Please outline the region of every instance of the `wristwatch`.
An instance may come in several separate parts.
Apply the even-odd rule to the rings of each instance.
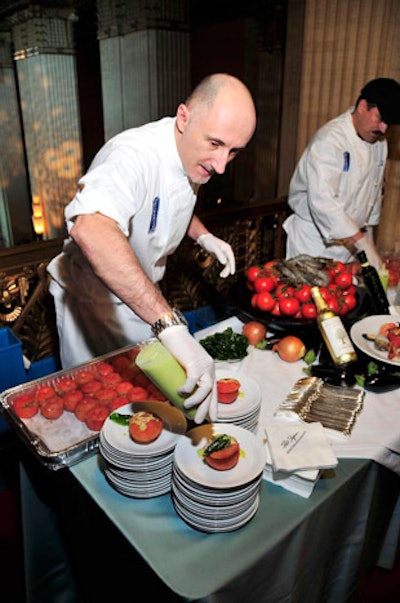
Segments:
[[[172,311],[165,314],[160,317],[156,322],[151,325],[151,329],[154,335],[158,336],[162,331],[171,326],[177,325],[181,325],[188,326],[188,322],[180,310],[176,308],[173,308]]]

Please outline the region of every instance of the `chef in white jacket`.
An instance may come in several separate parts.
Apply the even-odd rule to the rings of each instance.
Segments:
[[[199,84],[185,102],[179,105],[175,116],[123,132],[107,142],[94,159],[87,173],[79,182],[79,190],[65,211],[69,235],[62,252],[48,266],[52,278],[50,289],[55,301],[62,367],[69,368],[98,356],[151,336],[157,336],[187,371],[187,380],[180,392],[188,395],[184,404],[188,408],[197,407],[195,421],[201,423],[207,415],[214,421],[217,417],[217,399],[214,361],[189,332],[187,324],[178,309],[171,308],[157,284],[164,275],[168,255],[172,254],[186,234],[222,263],[221,277],[235,273],[235,258],[231,246],[211,233],[194,213],[198,186],[207,182],[214,173],[223,174],[227,165],[248,143],[254,132],[256,124],[255,106],[249,90],[240,80],[228,74],[211,74]]]
[[[361,91],[354,107],[322,126],[315,134],[300,158],[292,177],[289,188],[288,203],[293,212],[283,224],[287,235],[286,257],[290,258],[302,254],[327,257],[347,263],[356,260],[355,253],[364,249],[370,263],[379,269],[381,260],[373,240],[373,227],[379,223],[382,195],[382,187],[387,154],[387,142],[385,136],[389,124],[400,124],[400,84],[391,78],[378,78],[367,83]]]

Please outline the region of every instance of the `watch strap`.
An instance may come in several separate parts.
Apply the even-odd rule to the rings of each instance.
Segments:
[[[171,311],[163,315],[155,322],[151,326],[152,333],[157,336],[168,327],[176,325],[181,325],[188,326],[188,323],[182,312],[178,308],[173,308]]]

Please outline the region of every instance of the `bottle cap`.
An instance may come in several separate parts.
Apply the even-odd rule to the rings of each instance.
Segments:
[[[366,263],[368,261],[367,258],[365,251],[361,250],[356,254],[361,263]]]

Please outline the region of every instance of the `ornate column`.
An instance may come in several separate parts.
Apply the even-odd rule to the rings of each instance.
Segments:
[[[21,104],[21,108],[28,168],[31,186],[34,228],[45,239],[61,238],[65,234],[64,217],[64,208],[75,193],[77,180],[82,172],[81,134],[78,102],[76,64],[73,37],[73,23],[75,16],[71,9],[46,9],[35,6],[12,15],[11,20]]]
[[[7,32],[0,32],[0,126],[2,135],[0,169],[0,248],[31,241],[33,237],[32,225],[29,218],[30,214],[29,207],[30,201],[28,177],[26,172],[17,91],[11,44],[11,34]]]
[[[186,98],[190,87],[190,44],[188,10],[186,0],[138,0],[134,2],[113,0],[97,0],[98,26],[98,36],[100,47],[104,124],[105,136],[106,140],[124,129],[158,119],[166,115],[174,115],[178,104]]]

